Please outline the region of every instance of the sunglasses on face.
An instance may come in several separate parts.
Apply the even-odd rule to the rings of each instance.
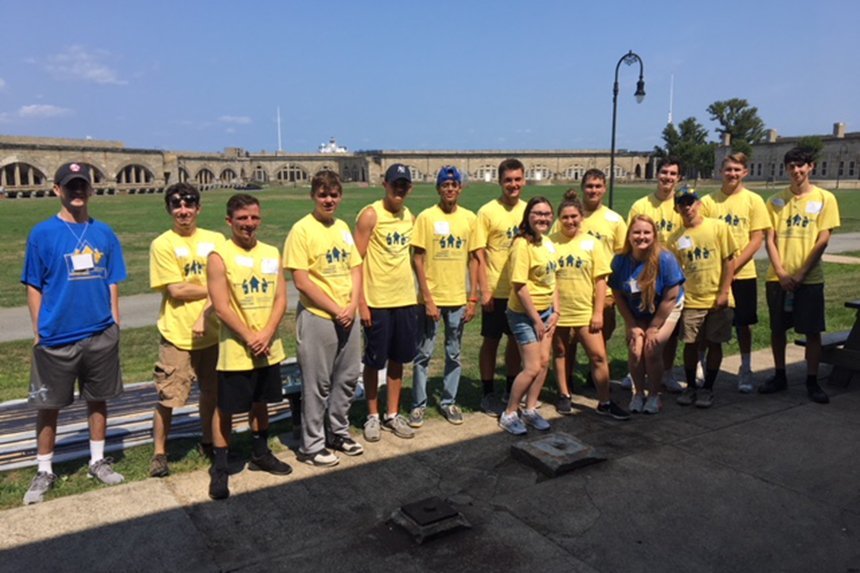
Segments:
[[[196,207],[199,203],[199,199],[192,195],[178,195],[176,196],[170,197],[169,202],[171,209],[176,209],[181,208],[183,203],[184,203],[186,207]]]

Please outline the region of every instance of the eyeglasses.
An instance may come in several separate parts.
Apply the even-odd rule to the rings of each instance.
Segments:
[[[536,211],[532,210],[530,214],[537,217],[552,217],[553,213],[550,211]]]
[[[186,207],[195,207],[199,205],[199,200],[196,196],[190,195],[183,195],[179,196],[173,196],[169,198],[169,204],[171,209],[177,209],[182,207],[184,202]]]

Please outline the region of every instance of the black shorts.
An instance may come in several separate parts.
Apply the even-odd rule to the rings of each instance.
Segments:
[[[277,403],[283,400],[282,380],[280,374],[280,365],[276,364],[268,366],[244,371],[218,371],[218,408],[225,414],[236,414],[250,411],[252,403]]]
[[[87,401],[104,401],[120,395],[123,389],[119,355],[119,327],[115,324],[100,333],[67,345],[56,347],[45,347],[39,344],[34,347],[31,368],[28,404],[35,409],[60,409],[73,403],[75,382],[79,383],[80,397]]]
[[[508,299],[503,299],[493,298],[493,309],[490,313],[482,309],[481,337],[499,340],[504,335],[511,336],[511,331],[508,322],[506,314]]]
[[[734,313],[733,326],[737,327],[753,325],[758,323],[757,309],[757,278],[734,280],[731,287],[735,304]]]
[[[802,334],[813,334],[825,331],[824,284],[801,285],[792,293],[783,290],[777,281],[766,282],[766,295],[770,317],[770,327],[772,332],[784,332],[793,327],[796,332]],[[793,294],[790,304],[786,305],[786,300],[789,294]]]
[[[418,305],[413,305],[404,307],[388,308],[370,308],[371,316],[371,327],[364,327],[365,348],[362,363],[373,369],[380,370],[386,367],[388,360],[403,364],[413,362],[417,352],[418,318]]]

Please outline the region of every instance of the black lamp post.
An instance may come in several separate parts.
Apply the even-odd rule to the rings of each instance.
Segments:
[[[637,103],[641,103],[645,96],[644,69],[644,65],[641,58],[631,50],[620,59],[616,65],[614,78],[613,93],[612,127],[611,138],[610,169],[610,180],[608,206],[612,209],[615,177],[614,167],[615,163],[616,131],[617,102],[619,90],[618,76],[620,65],[624,63],[629,66],[638,61],[640,70],[635,96]]]

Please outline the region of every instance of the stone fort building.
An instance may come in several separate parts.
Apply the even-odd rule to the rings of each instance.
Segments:
[[[52,176],[60,165],[73,161],[90,165],[94,178],[93,185],[99,194],[129,193],[155,193],[176,182],[189,181],[203,190],[220,187],[241,187],[251,183],[282,185],[305,185],[319,169],[333,169],[346,182],[371,185],[380,185],[385,170],[393,163],[402,163],[410,167],[415,182],[432,182],[443,165],[455,165],[472,181],[496,181],[498,164],[507,157],[517,157],[525,164],[527,178],[533,183],[576,182],[588,168],[598,168],[608,173],[610,158],[608,150],[516,150],[460,151],[456,150],[410,151],[371,150],[340,153],[252,153],[239,148],[231,148],[215,153],[126,148],[120,141],[65,139],[0,135],[0,187],[7,198],[51,195]],[[616,181],[648,180],[653,176],[654,162],[649,153],[620,150],[616,154]]]

